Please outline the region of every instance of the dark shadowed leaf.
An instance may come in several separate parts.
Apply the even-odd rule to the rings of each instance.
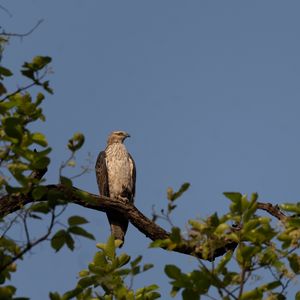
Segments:
[[[72,188],[73,184],[72,185],[72,180],[66,177],[62,176],[60,178],[61,185],[62,184],[67,187],[70,188]]]
[[[295,272],[293,273],[299,274],[300,272],[300,256],[295,253],[294,253],[289,256],[288,257],[289,262],[291,269]]]
[[[0,82],[0,96],[6,93],[7,91],[4,85]]]
[[[71,216],[68,220],[69,227],[70,226],[80,225],[84,224],[89,223],[84,217],[80,216]]]
[[[171,279],[176,279],[180,278],[182,274],[180,269],[177,266],[173,265],[166,265],[164,270],[168,277],[173,278]]]
[[[0,75],[7,76],[5,77],[11,76],[14,74],[8,69],[2,66],[0,66]]]
[[[50,300],[61,300],[62,299],[58,293],[56,292],[52,293],[51,291],[49,294]]]
[[[18,118],[12,117],[8,117],[3,120],[3,124],[5,133],[10,137],[15,138],[20,141],[22,138],[23,132],[23,128],[21,124],[21,120]]]
[[[53,236],[51,240],[51,244],[52,248],[58,252],[63,246],[66,242],[66,240],[67,232],[65,230],[61,229]]]
[[[94,235],[88,232],[84,229],[80,227],[76,226],[72,226],[70,227],[69,227],[68,231],[73,234],[82,236],[90,239],[95,240],[94,236],[92,236]]]
[[[65,237],[66,244],[71,251],[75,250],[74,249],[74,243],[75,245],[74,240],[72,237],[69,233],[66,233],[66,239]]]
[[[47,157],[39,157],[34,161],[32,162],[31,167],[31,168],[35,170],[36,169],[46,169],[50,162],[50,159]]]
[[[171,241],[172,241],[177,244],[181,243],[182,239],[181,240],[181,235],[180,228],[176,227],[172,227],[172,231],[170,237]]]
[[[32,193],[32,195],[35,201],[36,200],[40,200],[47,192],[47,188],[43,186],[39,186],[35,187]]]
[[[40,202],[42,203],[37,203],[31,206],[30,209],[31,211],[47,214],[50,210],[50,209],[47,202]]]
[[[196,300],[200,299],[200,295],[196,292],[192,290],[188,289],[185,289],[182,293],[183,300]]]

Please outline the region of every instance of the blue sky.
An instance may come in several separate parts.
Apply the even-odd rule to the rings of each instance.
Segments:
[[[227,211],[228,201],[221,195],[225,191],[238,191],[244,193],[258,192],[261,200],[276,203],[298,201],[300,192],[299,178],[300,76],[300,35],[299,2],[295,1],[127,1],[31,0],[21,1],[11,0],[1,2],[12,14],[12,18],[0,10],[1,26],[9,32],[27,32],[40,18],[45,20],[36,31],[21,41],[17,39],[11,40],[2,60],[2,64],[17,71],[21,64],[36,55],[50,55],[53,59],[53,74],[49,77],[55,92],[53,96],[48,96],[44,106],[47,122],[38,128],[46,133],[52,149],[52,166],[47,177],[47,182],[57,182],[59,164],[67,157],[66,143],[75,131],[82,131],[86,137],[86,144],[77,157],[79,165],[84,163],[89,151],[95,160],[99,151],[104,148],[108,132],[121,129],[128,131],[132,137],[126,143],[137,164],[137,187],[136,206],[150,217],[152,204],[159,209],[166,206],[166,189],[170,186],[177,188],[185,181],[191,182],[191,189],[182,197],[173,221],[184,229],[189,218],[206,217],[216,211],[221,214]],[[32,300],[46,299],[49,291],[65,291],[75,286],[77,272],[86,267],[96,249],[94,242],[80,239],[74,254],[65,249],[57,255],[45,244],[33,250],[19,266],[19,270],[12,281],[18,288],[18,294],[30,296]],[[198,264],[190,257],[147,248],[149,241],[130,225],[124,250],[134,257],[142,253],[145,262],[153,262],[158,266],[135,281],[137,286],[146,283],[160,283],[164,297],[168,298],[168,280],[162,271],[164,263],[176,263],[187,272]],[[90,220],[89,228],[100,242],[105,241],[109,233],[105,214],[71,206],[66,214],[82,214]],[[74,181],[76,186],[97,194],[95,176],[92,172]],[[10,85],[17,86],[20,78],[14,77]]]

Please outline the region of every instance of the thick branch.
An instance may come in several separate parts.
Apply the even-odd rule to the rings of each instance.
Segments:
[[[122,199],[115,199],[113,200],[107,197],[95,195],[81,190],[74,187],[73,188],[69,188],[63,185],[57,184],[59,185],[46,185],[48,191],[39,201],[47,201],[49,193],[59,193],[59,197],[69,203],[73,203],[91,209],[104,212],[114,212],[116,211],[124,214],[135,227],[153,241],[162,239],[167,239],[171,234],[149,219],[143,214],[130,202]],[[6,195],[0,199],[0,218],[2,218],[9,214],[17,211],[27,204],[35,202],[32,197],[23,195],[13,196]],[[202,259],[202,253],[194,247],[190,246],[186,243],[181,246],[176,247],[173,251],[195,256]],[[227,252],[229,249],[233,250],[237,244],[229,240],[224,247],[217,249],[210,259],[220,256]]]
[[[131,202],[121,199],[111,199],[107,197],[95,195],[74,187],[70,188],[60,184],[57,185],[49,185],[45,186],[48,192],[40,199],[37,201],[47,201],[49,193],[59,193],[55,196],[69,203],[73,203],[91,209],[104,212],[119,212],[126,216],[131,223],[141,232],[153,241],[158,240],[168,239],[171,234],[149,219],[136,208]],[[22,195],[16,196],[5,195],[0,200],[0,218],[2,218],[9,214],[19,210],[27,204],[35,202],[31,196],[26,196]],[[258,203],[258,208],[266,211],[275,217],[282,221],[284,221],[287,217],[282,213],[278,207],[268,203]],[[177,246],[173,251],[195,256],[203,259],[201,251],[185,242],[182,246]],[[224,246],[216,250],[210,259],[221,256],[229,250],[234,250],[238,243],[228,240]],[[40,173],[37,177],[43,176]]]
[[[258,209],[264,210],[268,212],[270,214],[275,217],[279,220],[281,221],[285,221],[287,218],[287,216],[283,213],[282,212],[278,206],[279,205],[273,205],[270,203],[266,203],[258,202]]]

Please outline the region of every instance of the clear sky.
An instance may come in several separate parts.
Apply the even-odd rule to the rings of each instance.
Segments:
[[[158,209],[166,206],[166,189],[170,186],[178,188],[182,182],[190,181],[191,187],[181,200],[172,220],[184,229],[189,218],[206,217],[216,211],[221,214],[226,212],[229,202],[221,195],[225,191],[238,191],[244,193],[258,192],[261,200],[275,203],[299,201],[300,189],[299,179],[300,77],[300,1],[259,1],[137,1],[21,0],[0,1],[11,12],[12,18],[0,10],[0,24],[7,32],[27,32],[40,18],[45,20],[36,31],[22,40],[11,40],[2,60],[2,64],[17,71],[23,62],[37,55],[50,55],[53,59],[53,73],[50,78],[55,94],[46,98],[44,109],[48,121],[38,129],[45,132],[53,149],[52,166],[47,177],[47,182],[57,182],[59,164],[67,157],[66,143],[75,131],[82,131],[86,137],[85,146],[77,157],[79,164],[84,164],[89,151],[95,160],[99,151],[105,147],[107,135],[113,130],[126,130],[133,136],[126,143],[137,164],[137,187],[136,206],[149,217],[153,205]],[[49,291],[65,291],[75,286],[77,272],[86,267],[96,249],[95,242],[78,238],[76,251],[72,253],[64,248],[58,255],[45,243],[31,252],[19,266],[19,270],[11,281],[18,287],[18,294],[30,296],[32,300],[47,299]],[[136,280],[136,287],[146,283],[159,283],[165,300],[168,296],[168,278],[161,272],[165,263],[176,263],[187,272],[197,265],[193,258],[156,249],[147,249],[149,240],[130,225],[124,250],[134,257],[142,253],[145,262],[154,262],[157,267]],[[71,206],[66,214],[83,214],[90,222],[88,228],[95,234],[98,243],[105,241],[109,233],[105,214]],[[95,176],[92,172],[74,181],[76,186],[97,194]],[[12,86],[17,86],[17,79],[13,78]]]

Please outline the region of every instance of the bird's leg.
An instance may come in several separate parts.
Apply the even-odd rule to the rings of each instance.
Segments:
[[[118,198],[116,199],[121,200],[127,202],[129,202],[129,199],[126,197],[124,197],[120,195],[116,197]]]

